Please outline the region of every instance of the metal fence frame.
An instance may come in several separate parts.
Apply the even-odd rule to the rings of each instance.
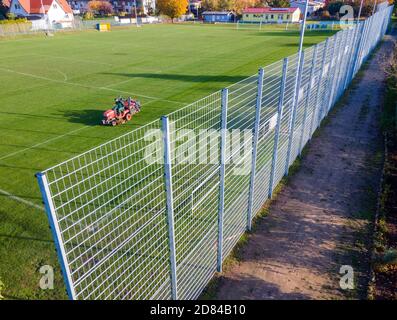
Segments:
[[[151,123],[64,162],[36,175],[45,205],[69,297],[73,299],[196,299],[216,271],[221,272],[223,262],[245,231],[251,229],[252,220],[272,193],[323,119],[347,87],[386,31],[393,7],[389,7],[376,13],[364,22],[339,32],[325,41],[304,50],[301,59],[296,54],[260,69],[258,73]],[[179,154],[176,146],[191,133],[190,129],[210,129],[215,131],[216,144],[212,145],[211,138],[201,136]],[[191,148],[197,152],[204,148],[206,157],[214,156],[218,161],[198,163],[172,162],[175,156],[185,157]],[[230,144],[230,133],[235,129],[242,129],[253,135],[235,148]],[[159,129],[162,152],[159,163],[147,164],[144,160],[148,157],[156,157],[155,152],[147,152],[147,147],[156,144]],[[247,174],[235,174],[244,160],[250,164]]]

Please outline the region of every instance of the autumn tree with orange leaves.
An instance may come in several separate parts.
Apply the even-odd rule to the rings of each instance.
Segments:
[[[174,21],[174,18],[177,18],[186,13],[188,4],[188,0],[157,0],[156,5],[159,12],[171,18],[172,22]]]
[[[109,14],[113,12],[113,8],[110,2],[102,0],[93,0],[88,2],[87,7],[89,11],[94,12],[101,15]]]

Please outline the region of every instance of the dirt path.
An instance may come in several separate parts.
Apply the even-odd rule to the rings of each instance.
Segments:
[[[239,262],[230,267],[220,279],[216,298],[221,299],[337,299],[365,297],[368,269],[368,250],[370,242],[371,224],[374,215],[382,161],[382,139],[379,126],[380,107],[384,91],[384,75],[380,66],[380,57],[390,50],[390,38],[386,38],[381,47],[342,106],[332,113],[317,137],[313,139],[302,161],[301,167],[271,206],[269,215],[258,222],[255,231],[239,254]],[[352,265],[354,269],[356,290],[341,290],[339,284],[339,270],[341,265]]]

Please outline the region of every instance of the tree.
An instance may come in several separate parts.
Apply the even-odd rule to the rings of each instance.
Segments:
[[[325,8],[328,12],[329,10],[330,15],[334,16],[338,14],[340,10],[340,8],[345,4],[341,1],[335,1],[331,2],[331,0],[326,6]]]
[[[201,5],[204,11],[214,11],[218,10],[218,0],[203,0],[201,3]]]
[[[113,12],[113,8],[109,1],[101,0],[93,0],[88,2],[87,7],[89,11],[94,12],[98,14],[103,15],[109,14]]]
[[[7,2],[0,0],[0,17],[1,17],[5,18],[7,13],[9,9],[9,6],[7,6]]]
[[[157,7],[159,12],[171,18],[172,22],[174,21],[174,18],[177,18],[186,13],[188,4],[188,0],[158,0],[157,3]]]
[[[255,5],[257,2],[257,0],[234,0],[233,9],[233,11],[237,13],[237,14],[241,14],[244,9],[251,7],[255,7]]]
[[[225,11],[229,11],[233,9],[234,1],[232,0],[218,0],[218,6],[217,10]]]
[[[286,8],[290,7],[290,3],[289,0],[269,0],[267,2],[270,7],[281,8]]]
[[[328,10],[323,10],[321,13],[321,18],[325,20],[329,20],[331,17],[330,12],[329,14]]]
[[[339,17],[339,13],[340,9],[343,5],[347,4],[352,6],[354,11],[354,16],[357,17],[358,15],[359,10],[361,2],[361,0],[352,0],[345,2],[347,1],[337,0],[326,0],[325,3],[324,10],[325,10],[329,11],[330,15],[335,17]],[[361,18],[366,17],[371,15],[373,10],[374,1],[372,0],[364,0],[362,9],[361,14]],[[394,0],[390,0],[388,1],[392,1]]]

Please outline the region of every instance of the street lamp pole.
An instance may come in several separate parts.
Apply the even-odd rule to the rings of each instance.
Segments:
[[[377,2],[377,0],[374,0],[374,5],[372,15],[375,14]]]
[[[303,46],[304,36],[305,31],[307,14],[308,10],[308,4],[309,0],[305,0],[305,7],[304,11],[303,20],[300,33],[299,51],[298,62],[298,66],[301,62],[301,59]]]

